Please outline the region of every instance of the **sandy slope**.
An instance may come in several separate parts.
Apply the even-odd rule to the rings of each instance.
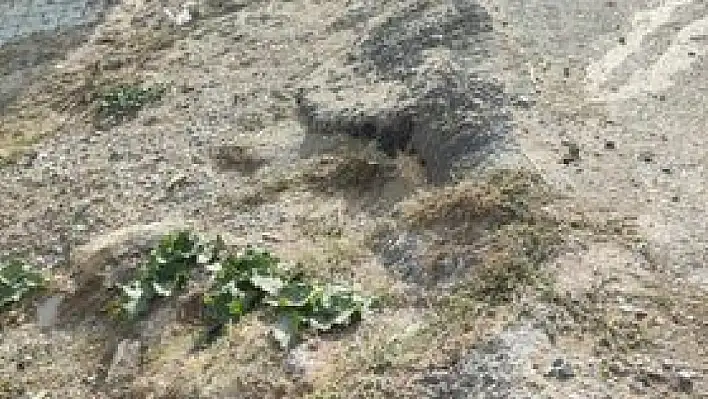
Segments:
[[[165,2],[126,2],[115,9],[90,39],[16,100],[1,121],[0,142],[6,148],[23,136],[44,137],[0,172],[0,248],[15,251],[75,283],[77,292],[57,281],[77,319],[62,314],[53,333],[38,328],[32,315],[3,326],[1,376],[11,398],[44,390],[48,397],[303,397],[392,397],[568,397],[699,397],[706,394],[705,214],[705,110],[700,109],[705,61],[696,49],[694,63],[660,61],[658,54],[674,51],[679,44],[631,47],[635,36],[665,38],[701,35],[706,11],[701,2],[673,1],[672,17],[662,23],[631,27],[628,21],[641,10],[628,5],[573,7],[549,2],[424,2],[311,1],[204,1],[193,7],[194,22],[178,28],[165,16]],[[126,261],[89,257],[91,248],[115,247],[120,252],[138,251],[141,228],[123,228],[173,220],[211,234],[225,232],[231,244],[258,243],[291,260],[302,260],[312,275],[325,279],[346,278],[366,292],[393,296],[398,304],[365,323],[355,334],[312,340],[286,355],[269,347],[262,319],[248,318],[215,347],[196,357],[185,354],[189,330],[168,308],[127,336],[97,315],[103,291],[90,277],[100,269],[123,268]],[[555,274],[557,297],[551,302],[530,291],[499,308],[469,299],[417,269],[411,281],[394,272],[396,268],[423,268],[432,252],[434,275],[476,280],[464,273],[473,260],[492,270],[522,244],[523,229],[544,231],[555,224],[546,214],[554,214],[565,235],[561,248],[540,262]],[[503,215],[502,192],[483,183],[487,165],[534,168],[565,199],[534,211],[533,224],[519,219],[489,237],[480,226]],[[112,82],[134,79],[172,84],[164,99],[127,123],[99,131],[87,120],[83,96]],[[692,78],[696,83],[648,81],[657,98],[635,94],[646,79],[629,74],[634,65],[653,64],[652,76]],[[369,234],[389,225],[400,239],[387,250],[368,245]],[[581,160],[563,165],[564,139],[579,144]],[[385,148],[346,138],[344,133],[379,137]],[[73,267],[66,269],[66,233],[72,228]],[[111,379],[122,370],[115,360],[126,350],[127,380]],[[626,37],[626,50],[614,50],[617,23]],[[354,166],[355,179],[340,173],[339,164]],[[141,358],[129,350],[136,341],[147,349]],[[454,291],[449,305],[428,305]],[[438,188],[456,180],[467,180],[458,187]],[[620,88],[615,94],[605,87],[615,80]],[[622,221],[615,232],[610,220]]]

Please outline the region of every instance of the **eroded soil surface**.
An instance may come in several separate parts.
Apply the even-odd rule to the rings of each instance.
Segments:
[[[5,398],[242,398],[283,397],[340,398],[708,397],[708,313],[701,259],[700,213],[664,234],[693,237],[681,253],[666,250],[671,241],[649,226],[636,190],[621,185],[632,176],[617,159],[595,160],[576,131],[566,143],[558,133],[573,119],[587,131],[595,117],[608,121],[620,105],[591,103],[577,80],[561,85],[548,68],[540,72],[536,43],[523,41],[516,2],[424,1],[199,1],[187,8],[191,19],[179,25],[164,10],[179,15],[181,3],[145,0],[118,4],[81,41],[59,44],[65,54],[47,60],[30,84],[12,90],[0,117],[0,248],[5,256],[20,257],[44,269],[52,277],[49,292],[2,311],[0,341],[0,387]],[[165,303],[134,327],[119,326],[103,311],[114,290],[162,234],[184,227],[208,236],[222,235],[229,246],[258,245],[299,266],[308,277],[326,281],[346,281],[364,293],[385,298],[383,305],[352,329],[307,338],[292,350],[282,351],[269,340],[267,323],[256,312],[230,328],[215,344],[196,354],[189,349],[196,328],[180,303]],[[112,124],[101,120],[96,107],[102,93],[118,84],[165,85],[161,99]],[[617,182],[616,197],[635,202],[609,201],[597,180]],[[0,60],[13,52],[3,47]],[[604,151],[615,149],[607,138]]]

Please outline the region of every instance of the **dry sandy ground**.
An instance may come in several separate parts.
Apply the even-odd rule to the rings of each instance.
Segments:
[[[38,264],[53,276],[51,293],[64,297],[56,317],[38,317],[33,307],[42,297],[2,314],[0,381],[6,397],[86,398],[435,397],[708,397],[706,273],[705,81],[706,6],[702,1],[581,3],[563,6],[553,1],[226,1],[206,0],[191,6],[191,22],[179,27],[164,14],[165,6],[177,13],[181,5],[165,1],[126,1],[116,7],[83,45],[72,49],[6,106],[0,123],[0,149],[7,161],[0,171],[0,249]],[[267,336],[268,324],[255,314],[233,327],[213,347],[194,355],[187,350],[195,327],[177,317],[179,305],[165,307],[128,331],[118,328],[99,310],[108,292],[105,288],[158,234],[184,225],[208,235],[223,234],[230,245],[258,244],[301,266],[311,278],[349,281],[364,293],[387,297],[386,305],[351,331],[311,338],[287,353],[273,347]],[[91,109],[95,96],[116,82],[168,83],[165,98],[120,125],[98,129]]]

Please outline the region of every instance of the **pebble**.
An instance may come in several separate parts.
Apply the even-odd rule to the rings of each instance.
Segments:
[[[651,152],[648,151],[644,151],[639,154],[639,159],[644,162],[647,163],[649,163],[653,162],[654,158],[654,154]]]
[[[621,307],[620,305],[620,310],[625,313],[632,314],[634,315],[637,320],[642,320],[648,316],[648,312],[646,310],[630,305],[622,305]]]
[[[575,373],[572,368],[572,365],[561,358],[556,358],[553,362],[550,370],[543,376],[548,377],[554,377],[560,380],[566,380],[575,377]]]
[[[568,165],[580,161],[580,149],[578,145],[574,143],[570,142],[563,142],[562,144],[568,148],[567,154],[562,158],[562,164]]]
[[[170,191],[174,190],[182,186],[186,183],[188,179],[186,175],[181,173],[178,173],[178,174],[171,178],[168,184],[167,185],[167,190]]]
[[[687,371],[681,371],[676,374],[677,381],[675,389],[679,392],[684,393],[693,393],[693,380],[695,377],[694,373]]]

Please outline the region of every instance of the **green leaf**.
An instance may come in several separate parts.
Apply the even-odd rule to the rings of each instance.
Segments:
[[[265,299],[265,303],[274,307],[304,307],[309,303],[310,298],[314,291],[312,287],[304,283],[299,282],[295,282],[282,287],[276,294]]]
[[[271,295],[277,295],[286,284],[278,277],[265,276],[253,275],[250,280],[253,285],[257,288]]]
[[[237,319],[241,317],[245,312],[244,305],[240,299],[233,299],[229,304],[228,309],[229,307],[229,312],[231,316]]]
[[[152,300],[157,296],[168,297],[185,288],[193,268],[202,267],[211,274],[211,286],[204,296],[205,320],[215,326],[238,321],[245,315],[263,305],[270,307],[279,318],[272,334],[282,347],[288,347],[298,338],[302,328],[307,327],[319,331],[327,331],[337,325],[348,325],[360,319],[363,311],[370,306],[370,300],[359,296],[344,286],[312,284],[303,280],[302,275],[295,274],[279,265],[280,260],[267,252],[248,247],[239,254],[224,253],[225,247],[220,237],[211,242],[201,242],[199,238],[186,231],[179,231],[163,236],[157,246],[151,251],[149,259],[142,265],[136,279],[121,287],[123,293],[119,302],[124,312],[134,316],[147,311]]]
[[[154,282],[152,286],[157,294],[163,297],[167,297],[171,295],[173,291],[169,289],[164,287],[158,283]]]
[[[337,311],[333,310],[323,311],[306,318],[306,322],[313,328],[320,331],[329,331],[334,325],[339,325],[343,326],[351,324],[354,315],[358,314],[358,310],[354,309],[348,309]]]

